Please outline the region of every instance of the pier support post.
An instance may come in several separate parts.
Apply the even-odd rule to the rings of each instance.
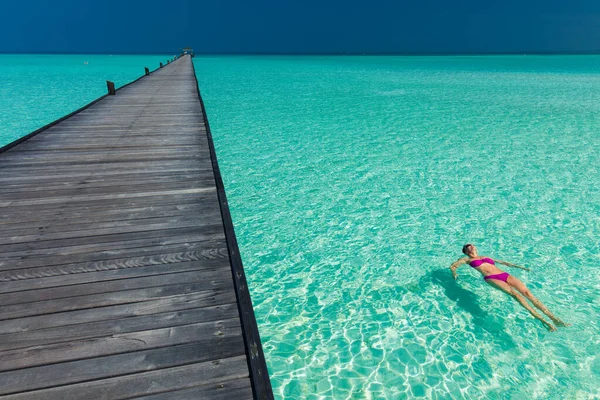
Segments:
[[[149,75],[150,73],[149,68],[147,67],[145,67],[145,75]]]
[[[115,86],[114,82],[108,81],[107,80],[107,84],[108,94],[111,95],[115,95],[116,93]]]

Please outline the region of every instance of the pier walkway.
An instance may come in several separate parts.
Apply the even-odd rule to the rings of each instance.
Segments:
[[[271,399],[272,393],[218,167],[190,56],[184,56],[0,154],[0,399],[52,400],[83,399]]]

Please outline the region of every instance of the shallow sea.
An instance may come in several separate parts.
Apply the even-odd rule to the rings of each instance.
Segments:
[[[196,69],[209,117],[276,398],[281,399],[587,399],[600,397],[600,191],[600,56],[370,57],[230,57],[196,57]],[[167,56],[0,56],[0,145],[23,135],[105,94],[107,78],[121,85],[142,75],[144,66],[155,68]],[[573,326],[549,333],[512,299],[486,285],[478,274],[465,265],[454,282],[447,268],[467,241],[476,243],[483,254],[530,267],[533,271],[507,270],[525,282],[539,299]]]
[[[17,139],[77,109],[107,93],[106,80],[113,81],[117,88],[143,75],[145,65],[151,70],[157,69],[159,62],[164,62],[173,55],[147,55],[141,56],[119,55],[26,55],[0,54],[0,147]]]
[[[417,398],[452,399],[583,399],[600,397],[600,125],[600,56],[484,56],[480,57],[197,57],[195,63],[217,150],[275,393],[280,399],[394,399]],[[448,269],[466,242],[476,242],[482,254],[530,267],[531,272],[510,268],[553,313],[573,324],[550,334],[511,298],[487,285],[477,273],[463,266],[455,283]]]

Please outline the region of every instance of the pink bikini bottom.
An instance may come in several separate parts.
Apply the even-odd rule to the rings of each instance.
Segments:
[[[503,273],[485,276],[484,279],[485,280],[497,280],[505,282],[507,282],[508,277],[510,276],[508,273],[504,272]]]

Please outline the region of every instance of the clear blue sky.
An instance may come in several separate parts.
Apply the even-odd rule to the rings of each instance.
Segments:
[[[0,52],[32,52],[175,53],[181,46],[192,46],[199,52],[219,52],[332,53],[351,52],[355,53],[516,52],[532,51],[543,52],[563,51],[584,52],[600,50],[600,1],[596,0],[530,0],[415,0],[411,1],[353,0],[159,0],[0,0]]]

